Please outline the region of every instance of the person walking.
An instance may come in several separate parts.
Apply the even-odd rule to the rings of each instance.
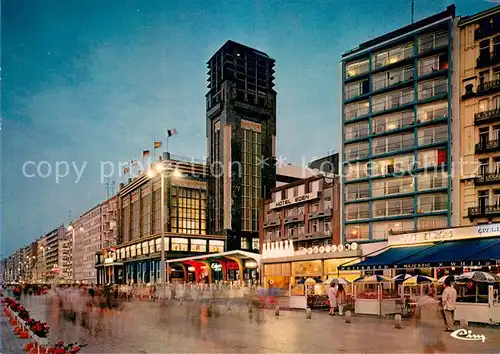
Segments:
[[[335,310],[337,303],[337,296],[338,288],[336,280],[335,283],[329,287],[328,292],[329,303],[330,308],[329,315],[335,315]]]
[[[338,287],[337,294],[336,298],[339,312],[339,315],[342,316],[343,314],[343,309],[345,305],[346,292],[342,284],[339,284]]]
[[[442,303],[445,319],[446,327],[446,331],[453,332],[454,322],[454,313],[456,306],[457,293],[455,289],[451,286],[451,277],[447,277],[444,282],[444,290],[442,296]]]
[[[420,329],[421,341],[424,346],[424,353],[433,353],[437,350],[442,351],[444,346],[441,333],[443,327],[439,330],[441,319],[439,306],[439,302],[432,297],[428,287],[424,287],[423,291],[423,295],[419,297],[416,310],[415,317],[417,321],[419,329]]]

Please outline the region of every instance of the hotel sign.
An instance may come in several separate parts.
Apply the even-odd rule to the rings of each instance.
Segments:
[[[496,237],[500,236],[500,223],[494,223],[496,224],[491,224],[466,227],[462,227],[450,229],[446,229],[427,232],[412,233],[400,235],[391,235],[388,239],[388,244],[393,245],[410,244],[432,242],[452,240],[466,239],[482,237]]]
[[[304,202],[318,198],[318,192],[314,192],[316,193],[309,193],[285,199],[275,202],[271,203],[269,208],[272,209],[283,207],[296,204],[299,203]]]

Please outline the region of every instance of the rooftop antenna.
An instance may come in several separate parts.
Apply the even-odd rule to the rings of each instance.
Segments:
[[[112,193],[110,193],[112,197],[115,193],[115,182],[113,179],[111,182],[110,192]]]
[[[411,24],[415,23],[414,22],[414,0],[411,0]]]

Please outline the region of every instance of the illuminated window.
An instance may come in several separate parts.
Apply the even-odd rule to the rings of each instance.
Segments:
[[[152,233],[156,233],[160,232],[161,227],[160,223],[161,213],[161,195],[160,182],[155,182],[153,185],[152,201],[153,219],[153,229]]]
[[[209,240],[209,252],[215,253],[219,253],[224,252],[224,241],[216,240]]]
[[[172,231],[175,232],[187,234],[205,234],[206,191],[201,189],[187,188],[173,186],[172,188],[171,205],[171,223]]]
[[[172,251],[188,251],[188,240],[183,238],[172,238]]]
[[[191,239],[191,251],[194,252],[206,252],[207,249],[206,240]]]
[[[261,139],[260,126],[255,129],[250,129],[251,125],[248,127],[243,127],[242,156],[242,188],[243,192],[242,211],[242,229],[245,231],[258,231],[258,216],[259,202],[261,194]]]
[[[149,235],[151,230],[150,231],[151,221],[151,198],[152,196],[148,189],[143,189],[143,193],[148,193],[142,197],[142,214],[141,218],[142,232],[143,237]]]

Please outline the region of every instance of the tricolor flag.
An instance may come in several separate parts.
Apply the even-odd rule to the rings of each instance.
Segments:
[[[175,129],[168,129],[167,132],[168,137],[170,137],[177,134],[177,130]]]
[[[128,174],[130,171],[128,167],[125,167],[123,171],[124,174]]]
[[[145,158],[149,156],[150,154],[150,150],[144,150],[143,153],[143,158]]]
[[[154,149],[160,148],[162,144],[162,142],[160,141],[154,141]]]

